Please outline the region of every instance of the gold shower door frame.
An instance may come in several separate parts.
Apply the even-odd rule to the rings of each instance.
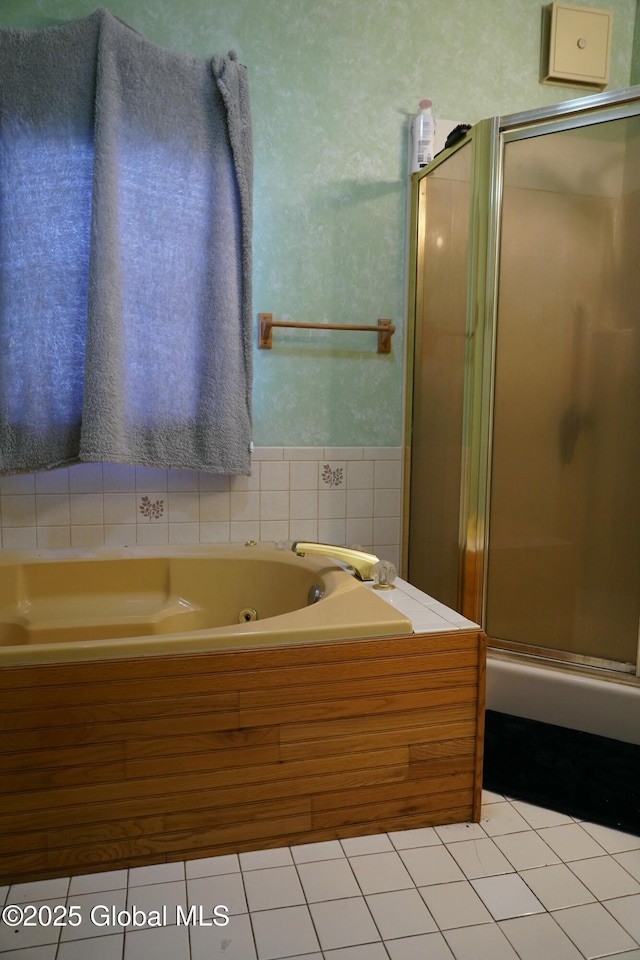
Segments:
[[[487,630],[491,645],[508,651],[640,675],[640,656],[637,644],[633,663],[556,648],[492,635],[488,594],[494,428],[496,396],[496,360],[505,164],[505,151],[510,143],[640,115],[640,86],[611,94],[596,95],[542,109],[481,122],[471,132],[473,156],[470,203],[466,348],[459,502],[459,557],[455,607]],[[404,574],[413,580],[410,559],[411,525],[411,473],[414,413],[412,406],[416,335],[410,324],[409,339],[405,481]],[[433,173],[431,166],[414,179],[411,232],[412,241],[408,315],[414,318],[421,294],[418,269],[419,233],[425,222],[425,211],[420,204],[420,181]],[[446,163],[452,151],[447,151],[440,161]]]

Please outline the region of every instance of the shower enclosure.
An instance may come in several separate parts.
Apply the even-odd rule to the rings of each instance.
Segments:
[[[640,567],[640,86],[483,122],[413,179],[411,301],[415,321],[409,340],[407,458],[405,477],[405,576],[418,587],[483,625],[493,648],[596,668],[620,675],[639,675]]]

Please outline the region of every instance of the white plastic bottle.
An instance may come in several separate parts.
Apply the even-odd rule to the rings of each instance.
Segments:
[[[432,100],[424,99],[420,101],[420,112],[412,119],[410,128],[411,132],[410,139],[410,174],[421,169],[433,159],[434,152],[435,122],[432,113]]]

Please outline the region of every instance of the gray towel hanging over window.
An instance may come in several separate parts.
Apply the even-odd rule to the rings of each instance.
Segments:
[[[232,55],[202,61],[159,48],[102,9],[83,20],[35,31],[0,30],[0,473],[30,472],[80,461],[104,461],[244,474],[250,473],[252,346],[251,317],[252,143],[247,74]]]

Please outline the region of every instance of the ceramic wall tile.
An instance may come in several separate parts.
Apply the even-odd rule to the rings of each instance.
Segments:
[[[108,464],[82,465],[16,479],[4,478],[0,490],[0,528],[4,550],[38,546],[44,548],[82,547],[243,542],[249,539],[273,541],[314,540],[363,546],[398,564],[401,496],[399,487],[400,465],[395,449],[375,448],[376,459],[364,459],[364,448],[262,448],[263,459],[254,461],[251,477],[214,475],[195,472]]]

